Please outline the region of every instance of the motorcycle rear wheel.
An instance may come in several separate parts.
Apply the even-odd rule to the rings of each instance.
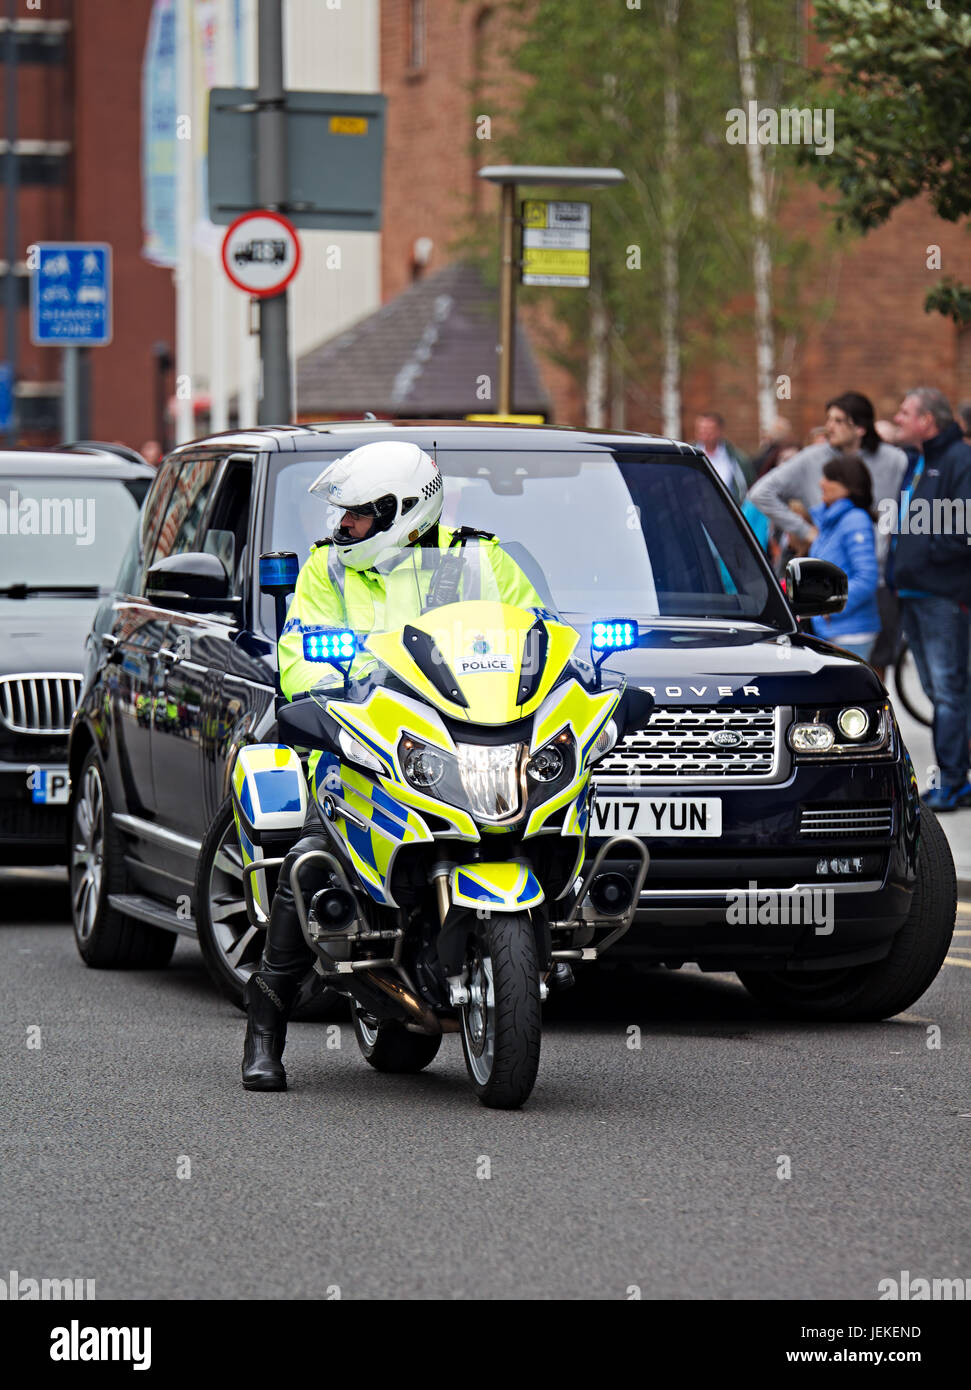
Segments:
[[[523,1105],[531,1093],[538,1073],[541,1043],[541,1007],[538,966],[533,926],[527,913],[499,914],[483,922],[469,942],[467,959],[469,1002],[461,1007],[460,1014],[462,1044],[469,1076],[480,1101],[489,1108],[516,1109]]]
[[[392,1020],[377,1021],[368,1015],[357,1005],[353,1005],[351,1011],[355,1036],[362,1054],[366,1061],[378,1071],[395,1074],[417,1073],[429,1065],[438,1053],[442,1040],[441,1035],[410,1033],[402,1023]]]

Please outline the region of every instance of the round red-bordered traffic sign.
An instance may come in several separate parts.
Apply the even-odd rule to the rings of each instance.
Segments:
[[[237,288],[252,297],[268,297],[280,294],[295,276],[300,266],[302,251],[299,236],[293,224],[281,214],[265,209],[255,209],[241,215],[227,228],[222,245],[221,258],[226,275]]]

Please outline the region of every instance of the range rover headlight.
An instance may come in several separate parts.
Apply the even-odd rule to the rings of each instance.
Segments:
[[[789,731],[788,739],[790,748],[797,754],[808,754],[830,759],[891,758],[895,756],[894,719],[888,702],[879,704],[796,708],[794,722]]]
[[[846,737],[853,740],[858,740],[866,734],[870,723],[869,717],[863,709],[854,706],[843,709],[838,716],[837,723],[840,732]]]
[[[827,723],[799,723],[792,726],[789,735],[789,742],[794,751],[811,753],[826,752],[833,747],[835,740],[834,730]]]

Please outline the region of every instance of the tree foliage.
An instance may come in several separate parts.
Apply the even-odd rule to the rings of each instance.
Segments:
[[[657,327],[661,308],[661,248],[665,228],[674,227],[677,243],[682,353],[687,361],[699,347],[710,357],[717,329],[736,326],[727,311],[733,299],[751,289],[750,236],[745,150],[726,142],[727,112],[740,104],[733,0],[639,0],[638,5],[612,0],[504,0],[509,22],[506,60],[521,77],[490,155],[519,164],[617,166],[628,176],[625,186],[593,192],[530,188],[527,197],[589,198],[593,206],[592,271],[602,291],[626,374],[636,381],[658,367]],[[752,0],[760,102],[770,104],[792,100],[808,80],[798,56],[799,32],[793,0]],[[581,367],[589,321],[589,299],[585,292],[554,290],[547,297],[576,345],[574,366]],[[678,95],[676,147],[665,140],[665,97],[673,85]],[[772,225],[773,250],[781,262],[791,259],[795,242]],[[771,151],[777,170],[794,164],[787,149]],[[776,205],[782,190],[777,176],[773,192]]]
[[[826,69],[820,76],[820,97],[835,108],[836,142],[832,156],[814,161],[816,178],[838,191],[837,220],[865,232],[883,224],[900,204],[924,194],[939,217],[955,223],[971,213],[971,15],[950,0],[938,6],[908,0],[816,0],[815,33],[827,44]],[[968,289],[944,281],[929,293],[924,308],[948,314],[959,322],[970,322]]]

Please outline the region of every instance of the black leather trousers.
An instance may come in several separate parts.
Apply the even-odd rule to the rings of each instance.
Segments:
[[[312,966],[315,957],[302,932],[291,889],[290,870],[301,854],[313,849],[332,850],[332,845],[325,833],[315,805],[311,803],[305,822],[302,836],[288,853],[280,870],[277,887],[273,899],[261,965],[261,969],[277,975],[285,975],[299,981]],[[307,895],[327,885],[329,878],[325,865],[311,861],[301,870],[300,881]]]

